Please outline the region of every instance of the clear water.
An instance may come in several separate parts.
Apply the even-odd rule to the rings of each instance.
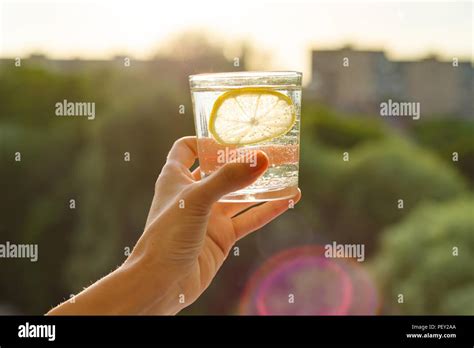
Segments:
[[[224,197],[221,201],[263,201],[286,198],[294,195],[298,184],[300,128],[301,88],[290,87],[292,88],[279,87],[273,89],[291,98],[296,110],[296,121],[292,129],[287,133],[279,137],[254,145],[239,146],[239,149],[263,150],[270,159],[268,170],[252,185]],[[206,177],[219,168],[223,163],[217,163],[216,158],[217,150],[224,148],[214,141],[208,129],[210,113],[217,98],[229,89],[203,89],[199,90],[192,90],[192,95],[195,119],[195,125],[198,142],[199,159],[202,177]]]

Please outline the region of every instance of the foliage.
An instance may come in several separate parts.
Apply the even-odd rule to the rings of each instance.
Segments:
[[[381,122],[375,118],[364,115],[341,115],[323,105],[308,102],[307,104],[303,104],[303,112],[302,119],[305,125],[305,131],[320,143],[327,146],[344,149],[348,149],[364,142],[383,138],[387,132]]]
[[[376,274],[389,307],[394,313],[409,314],[473,315],[474,311],[474,274],[471,267],[474,263],[474,198],[470,196],[443,203],[430,203],[422,205],[412,212],[406,220],[388,229],[384,235],[380,251],[373,263]],[[398,304],[398,294],[403,294],[404,303]]]
[[[365,243],[367,256],[371,253],[376,246],[377,236],[383,229],[389,225],[397,222],[401,219],[421,202],[430,200],[439,201],[450,199],[462,193],[465,189],[465,184],[461,176],[455,170],[429,153],[401,140],[389,139],[383,141],[368,143],[349,152],[349,161],[345,162],[342,171],[323,197],[323,201],[319,208],[325,219],[325,231],[331,239],[341,243]]]
[[[470,180],[472,185],[474,182],[474,121],[470,119],[456,119],[452,118],[427,120],[413,127],[412,132],[415,138],[420,144],[436,153],[447,162],[453,163],[453,153],[456,152],[458,156],[458,162],[454,162],[459,166],[460,171]]]

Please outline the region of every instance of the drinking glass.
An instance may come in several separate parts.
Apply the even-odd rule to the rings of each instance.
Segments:
[[[269,159],[269,167],[257,181],[245,188],[224,196],[220,201],[231,202],[268,201],[289,198],[296,194],[298,185],[302,73],[298,72],[286,71],[284,72],[242,72],[197,74],[189,77],[198,147],[199,164],[202,178],[207,177],[227,162],[248,161],[252,166],[252,156],[257,149],[265,152]]]

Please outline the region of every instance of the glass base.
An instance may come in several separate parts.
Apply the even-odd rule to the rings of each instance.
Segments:
[[[293,197],[297,194],[298,190],[297,186],[293,186],[291,187],[287,187],[283,189],[279,190],[265,191],[261,192],[249,193],[242,193],[238,192],[227,195],[222,197],[218,202],[261,202],[278,200],[289,199]]]

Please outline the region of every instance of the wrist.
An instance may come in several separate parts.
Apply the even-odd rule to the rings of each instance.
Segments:
[[[127,308],[128,314],[172,315],[177,313],[180,309],[176,281],[166,265],[160,265],[158,260],[147,255],[143,255],[138,257],[132,255],[127,261],[115,271],[120,284],[124,284],[124,299],[129,303],[123,308]]]

